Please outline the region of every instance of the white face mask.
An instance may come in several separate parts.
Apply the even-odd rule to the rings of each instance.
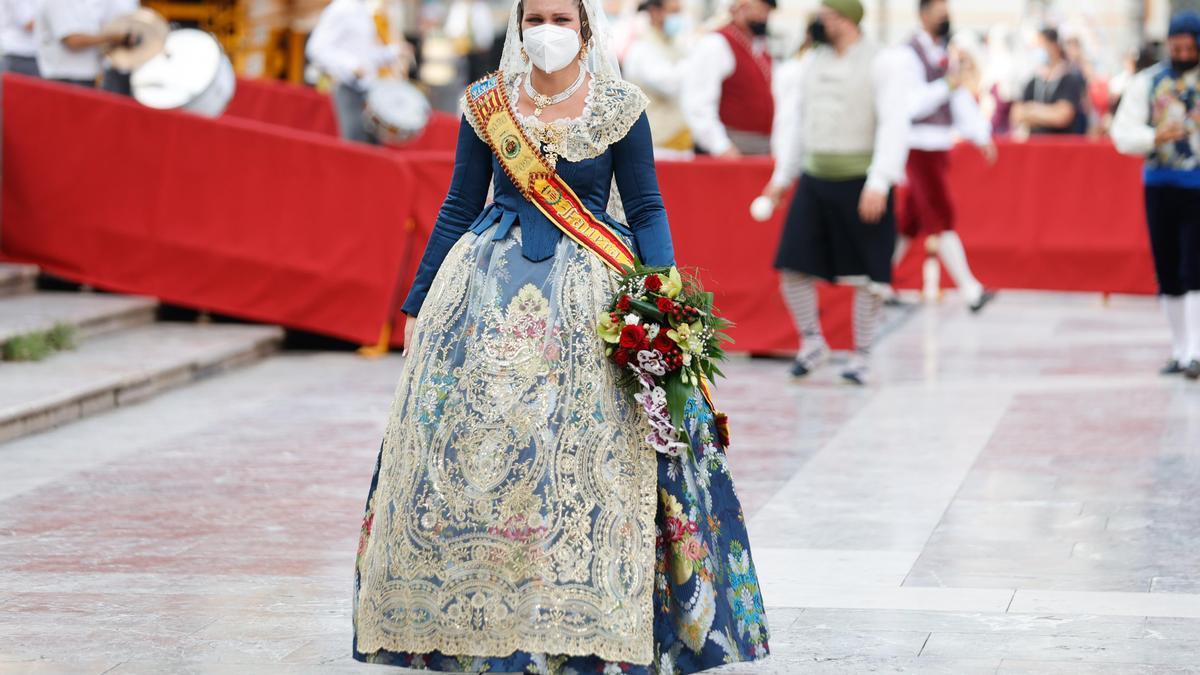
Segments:
[[[577,56],[581,47],[578,33],[571,29],[556,25],[544,24],[524,31],[523,44],[532,64],[545,73],[553,73],[569,65]]]

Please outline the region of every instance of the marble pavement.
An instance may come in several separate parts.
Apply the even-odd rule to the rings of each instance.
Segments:
[[[733,471],[745,506],[773,633],[771,661],[724,668],[725,674],[858,673],[1200,673],[1200,386],[1155,376],[1168,344],[1158,310],[1151,299],[1010,292],[976,318],[955,302],[919,310],[895,327],[879,350],[874,385],[860,390],[840,386],[832,369],[801,386],[788,381],[782,362],[738,359],[728,368],[720,399],[734,420]],[[0,673],[396,673],[349,660],[351,574],[361,509],[401,359],[366,362],[348,354],[291,352],[216,380],[0,446]]]

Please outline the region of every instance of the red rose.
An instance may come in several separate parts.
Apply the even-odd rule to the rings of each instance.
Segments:
[[[645,278],[644,283],[646,290],[654,292],[660,290],[662,286],[662,282],[659,276],[655,274],[656,275],[651,275]]]
[[[644,340],[646,333],[644,328],[639,325],[628,325],[623,328],[620,339],[620,346],[629,349],[635,348],[640,346]]]
[[[685,530],[683,523],[679,519],[672,517],[667,517],[666,524],[667,536],[671,542],[682,540]]]
[[[613,359],[619,366],[623,368],[629,364],[630,352],[624,349],[617,349],[613,355]]]
[[[620,312],[626,312],[630,309],[631,303],[631,298],[627,295],[623,295],[618,301],[616,305],[616,309]]]
[[[667,334],[667,330],[662,330],[654,340],[652,346],[654,349],[664,354],[669,353],[675,346],[674,342]]]
[[[669,298],[663,297],[659,297],[656,302],[658,310],[665,314],[669,314],[675,309],[675,302]]]

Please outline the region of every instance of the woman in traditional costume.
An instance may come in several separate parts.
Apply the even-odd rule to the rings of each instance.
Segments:
[[[453,178],[404,310],[409,315],[404,364],[368,498],[356,568],[353,657],[361,661],[440,671],[478,672],[683,674],[767,656],[767,626],[744,523],[713,410],[700,394],[688,400],[684,420],[688,441],[682,452],[656,453],[647,415],[618,384],[621,374],[597,333],[597,316],[609,306],[620,277],[613,271],[635,254],[647,266],[675,264],[670,232],[656,177],[644,94],[621,78],[608,55],[605,17],[592,0],[525,0],[513,7],[500,71],[472,85],[466,93]],[[628,224],[605,213],[614,176]]]

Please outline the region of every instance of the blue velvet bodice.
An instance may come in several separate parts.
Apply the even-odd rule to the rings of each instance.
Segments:
[[[451,247],[467,232],[482,234],[494,228],[493,237],[504,238],[515,224],[521,227],[522,251],[525,258],[535,262],[551,258],[562,235],[560,230],[519,193],[490,150],[464,118],[460,125],[454,170],[449,190],[436,221],[403,311],[413,317],[418,314],[438,270]],[[644,264],[658,266],[675,264],[670,231],[655,172],[652,140],[647,118],[643,113],[622,139],[612,144],[596,157],[576,162],[558,159],[557,170],[592,213],[632,241],[635,253]],[[623,224],[605,213],[614,175],[623,203],[628,225]],[[494,181],[494,202],[485,206],[489,183]]]

